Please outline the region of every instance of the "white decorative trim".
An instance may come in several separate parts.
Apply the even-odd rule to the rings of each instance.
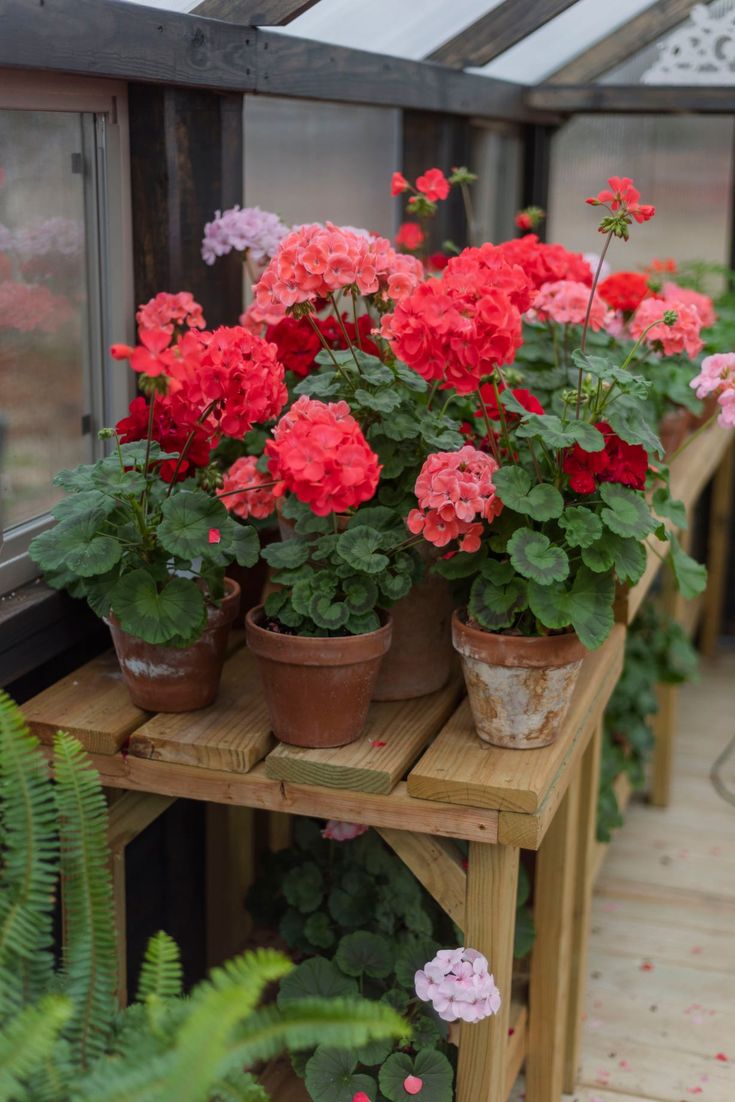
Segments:
[[[657,58],[641,77],[641,82],[647,84],[713,85],[735,85],[735,8],[719,14],[703,4],[697,4],[692,10],[686,23],[666,36],[658,45],[659,54]]]

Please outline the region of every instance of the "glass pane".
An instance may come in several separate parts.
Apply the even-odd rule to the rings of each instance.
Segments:
[[[84,193],[82,166],[82,117],[79,113],[0,110],[0,405],[0,412],[9,428],[1,485],[6,529],[43,514],[60,495],[50,482],[57,469],[84,461],[89,453],[89,439],[82,436],[82,418],[89,408],[85,387],[87,352]]]
[[[516,131],[500,126],[478,126],[471,129],[472,153],[470,168],[480,177],[473,187],[475,224],[473,240],[499,242],[515,235],[514,216],[518,208],[522,161],[521,143]]]
[[[277,213],[288,225],[327,220],[391,236],[395,229],[395,204],[390,195],[391,174],[399,164],[400,120],[398,110],[249,96],[245,97],[245,201],[248,206],[257,205]]]
[[[601,239],[595,230],[600,214],[584,204],[585,197],[598,193],[611,174],[633,176],[643,200],[657,207],[656,218],[642,226],[634,226],[628,243],[612,242],[609,261],[614,270],[643,268],[654,257],[673,257],[680,261],[701,259],[724,264],[729,258],[732,179],[733,119],[724,117],[590,116],[577,116],[556,135],[553,146],[549,228],[550,238],[579,251],[598,251]]]

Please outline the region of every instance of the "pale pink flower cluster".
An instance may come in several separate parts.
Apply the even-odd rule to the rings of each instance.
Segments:
[[[542,321],[550,320],[558,324],[567,324],[582,325],[585,320],[590,292],[590,288],[584,283],[572,280],[561,280],[542,285],[533,303],[533,316]],[[590,314],[590,328],[596,332],[605,326],[608,315],[608,308],[601,298],[595,291]]]
[[[273,477],[259,470],[257,456],[246,456],[236,460],[224,474],[222,488],[219,493],[227,510],[243,519],[251,517],[257,519],[265,519],[275,511],[276,501],[272,491],[273,485]],[[242,493],[235,492],[242,488]]]
[[[397,253],[386,239],[378,236],[366,236],[328,223],[301,226],[294,230],[282,241],[276,254],[255,286],[255,296],[258,306],[265,311],[275,304],[287,308],[301,303],[312,302],[353,286],[363,295],[381,294],[383,298],[398,301],[407,296],[424,278],[423,266],[416,258]]]
[[[438,547],[443,547],[454,539],[459,539],[460,550],[471,552],[478,550],[483,529],[482,520],[491,520],[503,510],[502,502],[496,496],[492,478],[499,465],[493,457],[467,444],[458,451],[434,453],[427,458],[414,486],[419,508],[409,511],[407,525],[412,534],[422,534],[427,541]]]
[[[647,344],[660,343],[665,356],[684,354],[691,358],[696,357],[703,347],[704,343],[700,337],[702,323],[698,309],[694,306],[681,301],[667,303],[651,298],[642,300],[630,321],[629,330],[634,339],[639,339],[648,326],[653,325],[643,338]],[[659,324],[651,324],[664,317],[664,312],[676,310],[677,319],[672,326],[668,326],[661,320]]]
[[[71,320],[74,314],[70,301],[64,296],[57,295],[41,284],[28,284],[7,280],[0,282],[0,329],[14,329],[21,332],[42,332],[50,334],[54,333]]]
[[[232,251],[244,252],[248,249],[251,259],[257,263],[264,263],[274,255],[280,242],[290,230],[275,213],[264,211],[257,206],[242,209],[237,205],[223,212],[216,211],[214,220],[205,224],[201,250],[202,259],[209,265],[213,265],[216,259]]]
[[[717,317],[712,299],[706,294],[690,289],[681,287],[673,282],[665,282],[662,289],[662,294],[665,301],[672,304],[683,303],[695,307],[700,317],[702,327],[707,328],[714,325]]]
[[[329,820],[321,833],[323,838],[340,842],[352,840],[364,834],[369,829],[367,825],[357,824],[333,820]]]
[[[476,1023],[498,1012],[501,1004],[501,996],[493,977],[488,970],[488,960],[479,951],[469,948],[461,947],[454,950],[439,950],[434,958],[415,974],[415,988],[418,998],[425,1002],[430,1002],[441,1019],[450,1022],[459,1020],[470,1023]]]
[[[698,398],[702,399],[711,394],[715,394],[721,410],[717,423],[726,428],[735,428],[735,353],[718,353],[703,359],[699,374],[689,383],[695,390]]]
[[[55,253],[68,257],[81,257],[84,245],[84,233],[83,224],[79,221],[58,216],[53,216],[24,226],[14,232],[12,247],[23,259]]]

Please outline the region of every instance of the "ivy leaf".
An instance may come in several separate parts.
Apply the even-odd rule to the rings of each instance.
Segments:
[[[683,549],[679,541],[673,533],[669,533],[671,563],[678,590],[686,600],[691,599],[702,593],[706,587],[707,579],[707,568],[702,564],[698,563],[687,553]]]
[[[338,1050],[320,1046],[306,1064],[305,1083],[310,1096],[316,1102],[353,1102],[355,1094],[362,1092],[367,1095],[371,1102],[375,1102],[377,1094],[377,1084],[371,1076],[355,1073],[357,1059],[353,1049]]]
[[[413,1059],[405,1053],[393,1053],[380,1069],[379,1078],[380,1090],[390,1102],[414,1102],[416,1096],[410,1095],[403,1086],[405,1080],[409,1075],[422,1079],[423,1086],[419,1096],[422,1102],[453,1102],[453,1069],[446,1056],[434,1049],[421,1049]]]
[[[543,483],[532,486],[531,475],[519,466],[509,466],[495,471],[494,482],[499,498],[511,509],[540,522],[561,516],[563,508],[563,499],[561,493],[552,485]]]
[[[278,995],[278,1005],[282,1006],[295,1000],[309,998],[327,998],[350,997],[357,994],[357,984],[354,979],[343,974],[333,962],[321,957],[313,957],[300,964],[291,972],[281,980]]]
[[[578,570],[568,596],[568,607],[572,625],[584,646],[590,650],[594,650],[604,642],[612,629],[614,622],[613,608],[615,595],[615,586],[613,578],[609,575],[595,573],[583,565]]]
[[[581,420],[572,420],[564,424],[558,416],[551,414],[540,415],[533,413],[527,415],[516,430],[516,435],[521,438],[538,438],[543,440],[546,446],[554,449],[568,447],[578,444],[584,451],[595,452],[603,450],[605,442],[603,434],[593,426]]]
[[[157,530],[158,541],[172,555],[190,561],[202,555],[207,557],[211,545],[219,556],[219,546],[209,544],[209,530],[227,528],[228,515],[222,503],[202,492],[179,492],[166,499],[161,507],[162,519]]]
[[[565,509],[559,520],[559,526],[564,530],[568,543],[573,547],[588,548],[602,535],[602,524],[598,516],[591,510],[582,506],[572,506]]]
[[[365,526],[348,529],[339,536],[336,547],[338,555],[346,562],[357,571],[372,574],[381,573],[389,564],[389,557],[377,551],[383,541],[381,531]]]
[[[608,508],[603,508],[600,515],[603,522],[609,529],[619,536],[643,539],[657,526],[645,500],[640,492],[614,483],[602,483],[599,489],[600,495]]]
[[[302,913],[309,914],[317,909],[324,896],[324,884],[322,872],[314,862],[307,862],[291,869],[284,877],[282,883],[282,890],[287,901]]]
[[[125,631],[152,644],[169,643],[178,636],[190,643],[200,634],[207,622],[207,614],[203,596],[193,580],[174,576],[159,591],[154,580],[146,569],[140,568],[123,575],[110,593],[110,604]]]
[[[375,978],[384,978],[392,972],[394,952],[388,940],[380,935],[365,931],[358,931],[344,936],[338,945],[335,960],[341,971],[350,976],[359,977],[365,975]]]
[[[663,487],[658,487],[653,494],[652,500],[653,508],[657,516],[671,520],[677,529],[687,529],[688,521],[685,504],[680,500],[672,499],[667,489]]]
[[[522,580],[515,576],[506,586],[498,586],[481,574],[473,581],[469,601],[469,613],[486,631],[495,632],[511,626],[515,620],[516,614],[527,606],[526,586]]]
[[[330,594],[318,592],[313,595],[309,604],[308,614],[317,626],[328,631],[335,631],[342,627],[346,624],[350,614],[348,606],[343,602],[334,600]]]
[[[552,545],[547,536],[540,532],[524,527],[516,530],[507,545],[513,565],[519,573],[542,584],[547,584],[565,579],[569,573],[569,564],[567,556],[562,548]]]
[[[306,563],[310,553],[310,546],[308,541],[298,538],[294,538],[270,544],[262,548],[261,556],[276,570],[285,569],[295,569]]]

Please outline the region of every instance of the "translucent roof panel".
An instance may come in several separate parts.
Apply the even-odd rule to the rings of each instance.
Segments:
[[[126,0],[126,2],[135,3],[170,11],[189,12],[196,7],[200,0]]]
[[[313,7],[285,27],[281,32],[319,41],[412,59],[422,59],[499,4],[501,0],[395,0],[320,0]]]
[[[473,71],[490,76],[517,82],[534,84],[544,80],[555,71],[612,33],[620,26],[652,6],[657,0],[617,0],[613,3],[604,3],[600,0],[578,0],[567,11],[556,17],[482,68]]]

